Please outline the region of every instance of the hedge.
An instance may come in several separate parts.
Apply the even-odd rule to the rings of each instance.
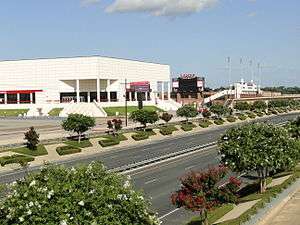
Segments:
[[[256,118],[256,114],[249,112],[247,114],[249,118],[253,119]]]
[[[61,156],[63,155],[67,155],[81,152],[81,149],[74,146],[68,145],[67,146],[63,146],[59,147],[56,148],[56,152]]]
[[[171,135],[174,131],[179,130],[174,126],[166,126],[168,127],[164,127],[160,128],[160,133],[165,136],[167,135]]]
[[[183,123],[181,124],[181,128],[182,130],[187,132],[188,131],[192,131],[196,126],[196,125],[190,122],[188,123]]]
[[[223,125],[225,121],[223,119],[219,118],[220,119],[215,119],[214,122],[216,125]]]
[[[212,122],[207,119],[204,119],[199,121],[199,126],[203,128],[206,128],[210,126],[211,124],[212,126]]]
[[[232,123],[235,122],[236,122],[237,118],[236,120],[236,117],[232,116],[230,116],[226,118],[228,122]]]
[[[102,139],[104,140],[100,140],[99,143],[102,147],[107,147],[116,145],[120,144],[120,140],[116,139]]]
[[[247,116],[243,114],[239,114],[238,117],[238,119],[243,121],[247,119]]]
[[[17,154],[13,154],[15,155],[7,156],[0,157],[0,165],[3,166],[10,164],[17,163],[21,164],[25,162],[29,162],[34,161],[34,158],[29,156],[21,155]]]
[[[139,132],[137,133],[132,135],[132,137],[135,141],[139,141],[148,139],[149,137],[148,133],[146,132]]]
[[[255,114],[259,117],[263,117],[265,114],[262,112],[255,112]]]

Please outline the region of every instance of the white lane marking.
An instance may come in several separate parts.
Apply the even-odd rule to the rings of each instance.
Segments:
[[[156,177],[155,179],[150,180],[144,183],[146,184],[155,183],[153,182],[157,181]]]
[[[160,219],[160,220],[178,211],[179,209],[180,211],[180,208],[176,208],[178,209],[173,210],[166,214],[158,218]]]
[[[193,166],[186,167],[185,170],[189,170],[195,167],[197,165],[191,165]]]

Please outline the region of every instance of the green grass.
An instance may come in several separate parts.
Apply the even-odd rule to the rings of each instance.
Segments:
[[[106,107],[102,108],[104,109],[108,116],[116,116],[116,112],[119,112],[119,115],[124,116],[125,114],[125,107]],[[157,111],[161,112],[164,111],[160,109],[155,106],[144,106],[143,108],[146,110],[153,111]],[[130,115],[133,111],[139,110],[137,106],[128,106],[127,110]]]
[[[6,156],[0,157],[0,165],[3,166],[10,164],[16,163],[29,162],[34,161],[34,158],[32,157],[23,155],[15,154],[16,155]]]
[[[211,124],[212,126],[212,122],[210,120],[206,119],[203,119],[199,121],[199,126],[203,128],[206,128],[210,126]]]
[[[232,116],[228,116],[226,119],[227,121],[231,123],[236,122],[237,118],[236,120],[236,117]]]
[[[15,117],[20,115],[21,114],[25,114],[30,110],[28,109],[1,109],[0,112],[0,117]]]
[[[216,125],[223,125],[225,121],[221,118],[217,119],[215,119],[214,122]]]
[[[225,204],[221,206],[208,213],[208,220],[209,224],[212,224],[221,218],[226,214],[231,211],[234,207],[234,204]],[[200,217],[193,217],[192,220],[186,225],[201,225],[201,222]]]
[[[93,146],[91,142],[90,143],[89,139],[85,139],[81,140],[81,141],[79,144],[77,140],[69,140],[64,142],[64,144],[79,148],[84,148],[91,147]]]
[[[73,154],[81,152],[81,149],[74,146],[67,145],[67,146],[58,147],[57,146],[56,151],[60,156],[65,155]]]
[[[116,145],[120,144],[120,141],[117,139],[102,139],[104,140],[100,140],[99,143],[102,147],[107,147]]]
[[[16,153],[25,154],[23,155],[38,156],[47,155],[48,153],[44,145],[38,145],[36,150],[30,150],[29,148],[25,147],[24,147],[13,149],[11,151]]]
[[[110,134],[108,135],[104,135],[99,137],[111,140],[115,140],[119,141],[119,142],[128,140],[128,139],[124,134],[120,133],[121,134],[117,134],[114,136],[115,135],[110,135]]]
[[[63,109],[64,108],[54,108],[48,113],[50,117],[51,116],[59,116],[59,115]]]

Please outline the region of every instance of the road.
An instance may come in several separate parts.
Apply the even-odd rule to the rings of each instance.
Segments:
[[[189,219],[191,215],[181,210],[176,210],[170,203],[170,193],[179,188],[179,183],[178,178],[188,171],[206,168],[210,165],[214,165],[218,163],[217,154],[217,149],[215,147],[207,149],[203,152],[190,155],[135,171],[131,173],[135,187],[143,190],[146,195],[152,199],[151,201],[154,209],[158,212],[163,221],[164,225],[175,224],[181,224]],[[171,137],[164,140],[154,142],[129,148],[120,148],[113,151],[103,152],[92,156],[84,157],[79,157],[74,160],[61,161],[60,164],[64,164],[67,166],[75,166],[79,164],[84,164],[93,161],[101,161],[110,169],[118,167],[169,153],[178,151],[183,149],[205,144],[216,141],[227,129],[237,125],[227,125],[193,134],[180,137]],[[278,123],[293,119],[300,113],[292,114],[257,119],[261,122],[267,122]],[[11,173],[0,174],[0,183],[6,183],[11,182],[24,176],[24,171],[15,171]],[[29,169],[33,171],[40,169],[37,167]]]

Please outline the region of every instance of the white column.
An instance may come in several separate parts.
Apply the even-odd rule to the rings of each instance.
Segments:
[[[107,80],[107,89],[106,87],[107,95],[107,99],[109,103],[110,101],[110,89],[109,88],[110,84],[110,80],[108,78]]]
[[[5,93],[4,96],[4,104],[7,104],[7,93]]]
[[[78,78],[76,81],[76,89],[77,103],[80,103],[80,82]]]
[[[33,104],[33,93],[30,93],[30,104]]]
[[[98,78],[96,79],[97,85],[96,84],[97,87],[97,102],[100,102],[100,79]]]
[[[162,100],[164,100],[164,82],[162,82],[162,89],[161,91],[162,93],[161,92]]]
[[[17,93],[17,104],[20,104],[20,93]]]
[[[169,81],[168,83],[168,98],[170,101],[171,97],[171,86]]]
[[[148,100],[148,92],[145,92],[145,96],[147,102]]]
[[[129,94],[129,101],[132,101],[132,92],[128,92]]]
[[[87,92],[87,102],[90,103],[91,102],[90,93],[91,92]]]

